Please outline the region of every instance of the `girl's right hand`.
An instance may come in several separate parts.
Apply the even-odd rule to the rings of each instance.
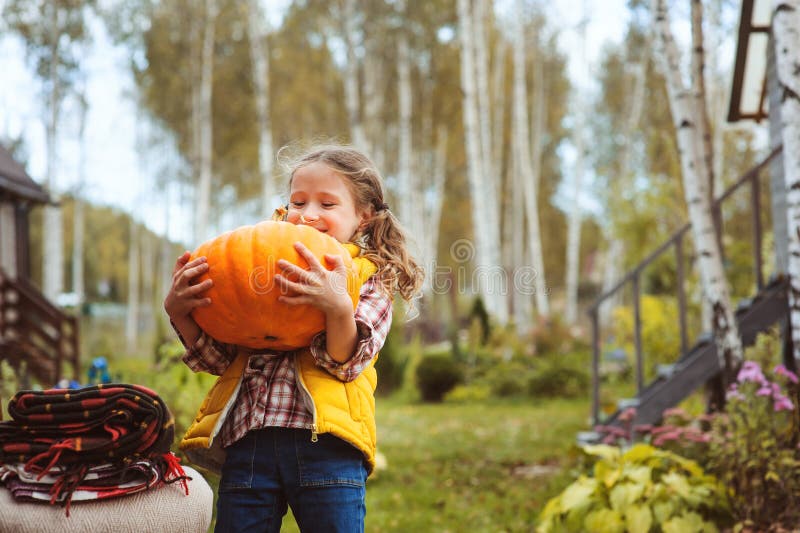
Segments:
[[[210,278],[200,283],[192,284],[193,279],[208,271],[207,259],[201,256],[189,262],[191,254],[187,251],[177,259],[173,272],[172,284],[164,300],[164,308],[172,321],[178,321],[189,316],[192,310],[197,307],[207,306],[211,304],[211,299],[207,297],[202,297],[201,293],[213,286],[213,282]]]

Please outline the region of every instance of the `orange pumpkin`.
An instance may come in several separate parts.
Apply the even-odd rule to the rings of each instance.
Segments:
[[[192,314],[200,328],[218,341],[259,349],[288,350],[308,346],[315,335],[325,329],[324,313],[308,305],[289,305],[277,301],[282,289],[274,282],[274,275],[281,272],[277,265],[279,259],[286,260],[308,270],[308,263],[295,251],[294,242],[302,242],[326,268],[330,268],[323,256],[326,254],[342,256],[349,275],[347,290],[356,308],[360,288],[349,251],[335,239],[310,227],[275,221],[265,221],[254,225],[241,227],[201,244],[192,255],[192,259],[206,255],[209,267],[207,273],[197,279],[198,284],[208,277],[213,278],[214,286],[204,293],[213,300],[209,306],[195,308]]]

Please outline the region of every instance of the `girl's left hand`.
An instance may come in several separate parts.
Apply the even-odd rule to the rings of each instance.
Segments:
[[[347,290],[348,274],[341,256],[326,254],[325,259],[332,266],[333,270],[325,268],[309,249],[300,242],[296,242],[294,246],[298,253],[309,264],[309,270],[305,270],[283,259],[279,260],[277,266],[283,271],[275,276],[275,280],[282,293],[278,300],[289,305],[309,304],[326,314],[341,313],[353,314],[353,304]],[[287,275],[297,280],[292,282]]]

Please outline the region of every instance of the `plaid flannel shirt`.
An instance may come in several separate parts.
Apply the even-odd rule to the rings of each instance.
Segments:
[[[236,403],[228,415],[221,430],[222,446],[229,446],[244,436],[248,431],[267,427],[310,428],[312,424],[312,415],[298,391],[294,363],[294,352],[255,350],[219,342],[202,332],[194,345],[188,347],[182,359],[194,372],[201,371],[221,375],[240,350],[246,350],[250,355]],[[326,331],[314,336],[309,350],[318,365],[340,380],[346,382],[354,380],[369,365],[383,345],[390,328],[392,315],[392,298],[381,290],[376,276],[372,276],[361,287],[359,301],[354,314],[358,336],[358,342],[354,355],[344,363],[339,363],[332,359],[326,350]]]

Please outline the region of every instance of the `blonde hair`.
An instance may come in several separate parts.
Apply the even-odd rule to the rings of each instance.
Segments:
[[[424,279],[424,271],[407,250],[407,233],[386,204],[382,177],[374,164],[366,155],[352,147],[345,145],[329,144],[315,146],[304,154],[286,163],[289,174],[289,188],[295,172],[300,168],[312,163],[321,162],[343,176],[347,185],[353,196],[357,210],[368,212],[369,216],[362,231],[357,235],[358,244],[362,247],[362,255],[377,265],[381,287],[389,294],[399,293],[402,298],[409,302],[416,297]]]

